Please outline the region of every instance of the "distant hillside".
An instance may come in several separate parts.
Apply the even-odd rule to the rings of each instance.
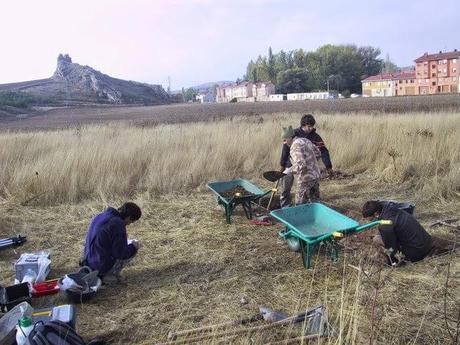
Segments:
[[[51,78],[22,82],[6,84],[0,84],[0,95],[11,94],[21,95],[21,93],[25,93],[30,96],[47,104],[55,104],[64,105],[94,103],[121,104],[167,104],[170,100],[169,96],[161,86],[124,80],[111,77],[96,70],[88,66],[83,66],[72,62],[71,56],[59,54],[57,61],[57,66],[56,70]]]
[[[198,93],[204,93],[208,92],[212,89],[213,89],[215,85],[221,86],[219,85],[233,83],[233,81],[216,81],[214,82],[209,82],[185,88],[186,89],[192,88],[193,89],[198,91]],[[172,94],[175,94],[182,93],[182,90],[174,90],[173,89]]]
[[[205,92],[209,90],[215,86],[216,85],[221,86],[219,85],[225,84],[232,83],[232,81],[218,81],[214,82],[211,82],[205,83],[191,87],[194,89],[198,91],[199,92]]]

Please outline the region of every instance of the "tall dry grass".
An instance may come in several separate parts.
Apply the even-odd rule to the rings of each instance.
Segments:
[[[144,344],[166,340],[167,331],[203,326],[249,316],[262,305],[291,314],[320,303],[324,305],[334,330],[333,337],[313,342],[319,344],[454,344],[449,333],[457,328],[459,255],[431,259],[405,268],[370,274],[376,268],[366,260],[370,255],[370,246],[365,244],[358,250],[344,249],[338,263],[329,262],[321,252],[315,255],[312,270],[304,271],[298,256],[279,243],[275,233],[280,229],[255,228],[242,217],[235,217],[233,225],[225,226],[220,208],[199,195],[185,195],[182,191],[193,192],[210,180],[238,177],[260,178],[262,171],[277,167],[281,146],[279,136],[281,126],[298,124],[300,114],[261,115],[214,122],[170,125],[142,128],[126,124],[81,127],[60,131],[0,134],[0,198],[9,198],[0,209],[1,229],[19,230],[30,238],[22,250],[51,249],[56,276],[72,271],[81,253],[85,233],[89,220],[105,206],[98,199],[110,199],[118,204],[128,195],[142,206],[144,216],[129,232],[145,244],[134,266],[126,271],[129,289],[105,289],[96,302],[85,305],[85,313],[79,313],[79,330],[88,337],[107,332],[115,344]],[[455,113],[440,114],[370,115],[317,115],[318,130],[328,145],[335,168],[357,174],[359,181],[337,183],[338,204],[345,205],[353,197],[360,205],[376,185],[381,192],[384,183],[398,185],[426,199],[458,201],[460,183],[459,140],[460,116]],[[256,344],[299,335],[299,328],[290,327],[278,331],[239,336],[233,343]],[[5,286],[12,278],[11,266],[5,256],[0,267],[0,281]],[[20,207],[19,203],[29,200],[40,201],[38,206]],[[183,195],[164,195],[150,203],[148,196],[171,192]],[[349,187],[368,185],[369,188],[350,193]],[[447,285],[446,268],[451,261],[451,281]],[[243,307],[239,302],[242,296],[248,297],[249,304]],[[97,199],[75,205],[69,204],[85,199]],[[41,207],[45,204],[63,203],[55,207]],[[219,344],[220,339],[210,339],[209,344]]]
[[[259,178],[263,171],[277,168],[281,146],[279,135],[282,126],[299,124],[300,114],[279,114],[256,117],[241,117],[213,122],[167,125],[143,128],[121,123],[96,126],[79,127],[60,131],[25,133],[0,133],[0,197],[17,199],[23,201],[33,199],[49,203],[74,202],[90,198],[105,198],[115,196],[130,197],[136,194],[154,194],[190,190],[204,185],[207,181],[228,179],[236,177]],[[318,130],[326,142],[335,168],[353,173],[365,173],[369,180],[402,184],[427,198],[450,199],[460,196],[460,113],[437,113],[435,114],[317,115]]]

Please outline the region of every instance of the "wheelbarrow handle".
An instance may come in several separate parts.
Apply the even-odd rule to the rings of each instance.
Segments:
[[[378,220],[372,222],[361,225],[355,228],[354,228],[340,232],[337,231],[332,233],[333,238],[342,238],[344,237],[346,233],[358,233],[378,225],[392,225],[392,221],[390,220]]]
[[[375,221],[361,225],[351,230],[350,232],[355,232],[353,233],[361,232],[368,229],[378,225],[391,225],[394,223],[390,220],[377,220]]]

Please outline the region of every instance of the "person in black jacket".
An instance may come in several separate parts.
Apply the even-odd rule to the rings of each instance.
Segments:
[[[378,248],[378,255],[387,259],[387,263],[394,266],[398,265],[399,261],[396,255],[399,251],[403,254],[406,261],[420,261],[431,253],[433,246],[433,241],[432,237],[411,214],[398,208],[397,204],[393,203],[388,203],[376,200],[366,202],[363,206],[362,213],[363,217],[369,219],[391,220],[392,225],[379,225],[379,234],[374,237],[373,244]]]
[[[332,165],[328,149],[327,149],[323,140],[314,127],[316,123],[314,116],[310,114],[307,114],[302,116],[300,123],[300,127],[294,130],[295,137],[301,137],[306,138],[312,142],[321,152],[321,158],[330,176],[333,172],[332,169]],[[281,190],[281,197],[280,199],[281,207],[287,207],[291,205],[291,191],[294,179],[294,176],[290,173],[289,173],[280,180]],[[290,159],[290,150],[289,145],[283,144],[280,162],[280,171],[284,171],[292,166]]]

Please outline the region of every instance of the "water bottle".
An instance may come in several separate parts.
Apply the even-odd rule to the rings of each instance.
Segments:
[[[31,269],[28,269],[23,277],[22,282],[23,283],[27,282],[32,286],[36,280],[37,276],[37,273]]]
[[[29,334],[33,329],[32,319],[29,317],[24,316],[18,321],[18,325],[16,327],[16,341],[17,345],[24,345],[29,344],[28,340],[28,336]]]

